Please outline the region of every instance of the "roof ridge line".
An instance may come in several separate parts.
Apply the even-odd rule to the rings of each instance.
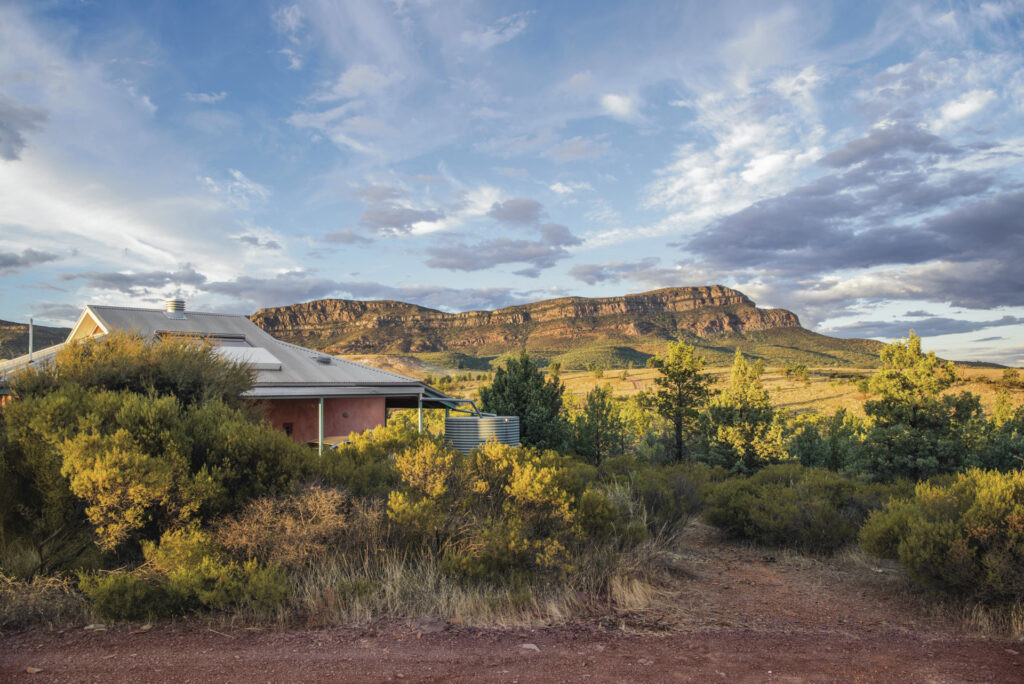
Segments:
[[[85,308],[94,309],[110,309],[130,311],[140,311],[154,313],[165,313],[165,309],[160,308],[140,307],[122,306],[118,305],[88,304]],[[251,321],[246,314],[236,314],[216,312],[192,311],[186,309],[185,314],[228,317],[240,318],[244,318]]]

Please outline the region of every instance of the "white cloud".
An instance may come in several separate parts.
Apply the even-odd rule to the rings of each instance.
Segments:
[[[482,51],[486,51],[498,45],[511,41],[526,29],[529,12],[522,12],[504,17],[490,27],[469,29],[463,31],[460,36],[463,43]]]
[[[357,64],[350,67],[340,76],[335,84],[328,90],[316,95],[314,99],[321,101],[332,101],[342,99],[349,99],[379,92],[388,86],[401,80],[401,76],[395,73],[385,74],[373,65]]]
[[[208,104],[216,103],[223,100],[227,97],[227,93],[224,91],[214,93],[210,93],[200,92],[196,93],[190,92],[185,93],[185,97],[189,100],[193,102]]]
[[[301,7],[296,4],[280,6],[273,14],[271,18],[274,26],[276,30],[284,35],[292,42],[297,44],[299,41],[299,33],[303,25],[305,17],[304,13]]]
[[[780,171],[784,169],[787,164],[791,163],[792,159],[790,155],[786,153],[769,153],[751,159],[747,164],[745,169],[740,175],[747,183],[754,184],[758,183],[770,177]]]
[[[798,52],[803,41],[809,40],[809,26],[802,22],[803,17],[791,6],[785,5],[766,15],[757,17],[746,24],[744,32],[725,44],[721,50],[722,61],[733,66],[733,85],[741,89],[746,89],[752,80],[756,79],[758,74],[769,68],[790,63]]]
[[[223,196],[234,206],[241,209],[248,209],[252,201],[263,201],[269,197],[270,191],[264,186],[248,178],[242,171],[235,169],[229,169],[230,180],[217,181],[210,177],[201,177],[197,179],[212,193]]]
[[[294,46],[282,48],[278,52],[288,58],[288,68],[292,70],[301,69],[304,63],[304,55],[296,49],[302,41],[301,33],[305,22],[305,15],[301,7],[296,4],[280,6],[271,16],[271,21],[276,31],[285,37]]]
[[[610,142],[602,138],[593,138],[582,136],[574,136],[555,145],[544,152],[544,156],[549,157],[560,163],[600,157],[607,153],[610,147]]]
[[[588,182],[573,182],[565,183],[558,181],[549,186],[549,189],[559,195],[570,195],[580,190],[593,191],[593,187]]]
[[[939,131],[957,122],[970,117],[984,109],[990,102],[996,98],[996,94],[991,90],[971,90],[957,99],[948,102],[940,108],[939,116],[931,126],[932,130]]]
[[[350,124],[350,120],[357,119],[355,128],[366,128],[357,121],[362,116],[356,113],[363,105],[361,101],[356,100],[319,112],[299,112],[292,114],[287,121],[294,126],[301,128],[309,128],[322,135],[339,147],[351,149],[366,155],[376,156],[380,153],[373,145],[359,141],[351,134],[355,132]]]
[[[560,89],[572,92],[578,94],[582,94],[588,92],[591,88],[595,81],[593,74],[590,70],[585,70],[574,74],[561,85]]]
[[[288,60],[288,68],[291,70],[297,70],[301,69],[304,63],[304,59],[303,55],[290,48],[282,48],[278,53],[284,55]]]
[[[601,106],[606,113],[614,117],[622,119],[629,119],[636,116],[636,104],[633,98],[627,96],[609,93],[601,97]]]

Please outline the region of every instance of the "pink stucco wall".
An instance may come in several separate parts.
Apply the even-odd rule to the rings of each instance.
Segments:
[[[324,436],[346,436],[352,432],[358,432],[384,424],[386,417],[385,399],[381,397],[370,398],[330,398],[324,400]],[[292,423],[292,437],[297,442],[305,442],[318,439],[318,399],[282,399],[265,401],[267,415],[274,429],[283,430],[285,423]]]

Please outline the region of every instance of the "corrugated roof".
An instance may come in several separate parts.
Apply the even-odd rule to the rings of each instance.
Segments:
[[[255,387],[245,395],[254,398],[298,398],[328,396],[392,396],[399,397],[422,396],[433,403],[451,398],[416,379],[328,355],[278,340],[242,315],[185,311],[183,317],[170,318],[160,309],[90,305],[85,310],[107,330],[137,332],[147,337],[171,334],[178,335],[242,338],[252,347],[264,349],[280,362],[280,370],[257,369]],[[23,367],[27,356],[7,362],[11,366]],[[37,355],[52,350],[41,350]]]
[[[173,319],[166,316],[163,309],[151,309],[89,305],[88,310],[109,330],[136,331],[146,336],[169,334],[209,336],[242,336],[250,346],[266,349],[281,362],[281,370],[258,370],[253,394],[267,386],[279,387],[300,385],[314,387],[337,386],[413,386],[420,390],[426,386],[416,379],[338,358],[278,340],[242,315],[185,311],[182,319]]]

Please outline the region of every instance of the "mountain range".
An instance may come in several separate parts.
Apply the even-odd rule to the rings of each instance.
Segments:
[[[496,360],[525,348],[541,364],[559,362],[565,370],[597,366],[609,369],[643,365],[651,355],[663,352],[671,340],[681,339],[695,346],[711,365],[729,364],[737,348],[772,365],[804,363],[809,366],[876,367],[881,343],[872,340],[832,338],[803,328],[796,314],[783,309],[759,308],[742,292],[721,285],[678,287],[608,298],[563,297],[488,311],[450,313],[398,301],[325,299],[259,310],[250,317],[255,323],[279,339],[337,355],[409,355],[439,367],[489,370]],[[10,358],[28,352],[27,325],[0,320],[0,358]],[[35,349],[63,342],[70,329],[35,325]]]
[[[831,338],[802,328],[796,315],[784,309],[761,309],[745,294],[722,285],[679,287],[609,298],[565,297],[487,311],[450,313],[397,301],[363,301],[327,299],[259,310],[250,318],[278,339],[338,355],[412,355],[435,365],[452,368],[488,369],[496,358],[525,349],[541,363],[559,362],[565,368],[642,366],[649,356],[663,351],[671,340],[682,339],[693,345],[714,365],[729,363],[737,348],[770,364],[803,363],[808,365],[874,367],[882,344],[872,340]]]

